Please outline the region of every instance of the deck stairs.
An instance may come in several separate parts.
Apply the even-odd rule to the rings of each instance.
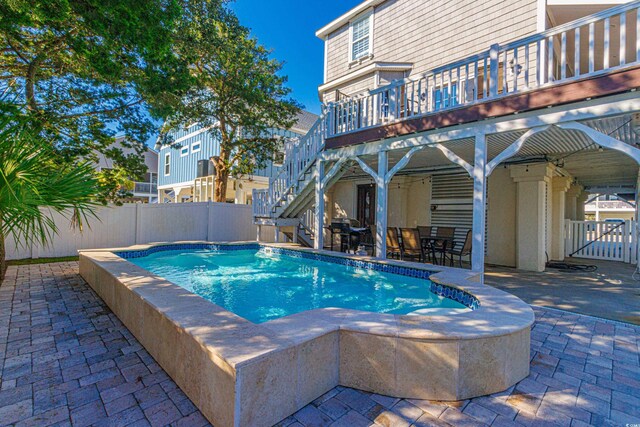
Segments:
[[[322,114],[311,129],[305,136],[287,141],[285,148],[285,154],[283,164],[278,174],[271,179],[267,189],[253,190],[253,215],[255,224],[283,226],[283,233],[288,239],[293,240],[293,231],[288,227],[293,227],[297,232],[297,239],[300,244],[307,246],[313,246],[313,230],[315,219],[315,206],[316,160],[318,156],[323,150],[326,137],[326,119]],[[345,163],[344,167],[337,173],[333,177],[329,184],[335,183],[344,173],[349,165]]]

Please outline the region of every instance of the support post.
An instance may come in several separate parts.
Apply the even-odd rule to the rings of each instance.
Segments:
[[[257,224],[256,229],[256,241],[259,242],[261,241],[261,225],[259,224]]]
[[[386,259],[387,252],[386,243],[387,217],[387,202],[388,184],[385,178],[387,174],[388,164],[388,154],[385,150],[378,153],[378,172],[375,178],[377,191],[376,196],[376,253],[378,258]]]
[[[493,98],[498,95],[498,80],[499,72],[498,74],[499,64],[499,51],[500,47],[497,43],[490,46],[489,57],[490,62],[489,79],[489,97]]]
[[[471,259],[472,271],[481,274],[481,280],[484,284],[484,257],[485,235],[486,211],[486,161],[487,157],[486,150],[486,136],[482,133],[478,133],[475,138],[475,148],[473,178],[474,182],[473,207],[473,227],[472,231],[473,239]]]
[[[280,243],[280,228],[279,226],[275,226],[275,243]]]
[[[325,173],[324,172],[324,162],[317,158],[316,163],[316,169],[315,173],[316,177],[315,186],[315,213],[314,236],[314,249],[323,249],[324,210],[324,191],[323,182]]]

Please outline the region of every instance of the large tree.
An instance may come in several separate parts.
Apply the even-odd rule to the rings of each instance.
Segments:
[[[212,126],[212,131],[220,142],[220,155],[212,159],[216,170],[214,201],[225,202],[228,177],[249,174],[262,167],[273,157],[281,142],[270,130],[277,128],[288,128],[292,126],[300,106],[289,97],[290,89],[285,86],[287,78],[281,74],[282,63],[270,57],[272,53],[251,37],[248,29],[240,24],[236,16],[228,9],[212,1],[187,0],[183,13],[183,17],[177,29],[174,47],[177,56],[189,66],[192,85],[184,96],[176,113],[164,124],[165,137],[171,129],[197,122],[202,126]],[[169,145],[172,141],[165,139]]]
[[[138,177],[144,172],[142,159],[145,143],[157,127],[148,113],[162,118],[182,88],[187,87],[188,75],[186,68],[172,51],[172,38],[182,10],[177,0],[23,0],[0,0],[0,90],[10,95],[21,114],[27,114],[34,128],[40,129],[40,136],[49,141],[64,161],[72,162],[79,158],[92,159],[100,153],[114,160],[114,164],[132,177]],[[133,154],[127,155],[112,146],[116,134],[126,135],[125,144],[136,149]],[[105,188],[120,174],[104,176]]]

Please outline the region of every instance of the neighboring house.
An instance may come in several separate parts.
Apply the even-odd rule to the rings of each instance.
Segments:
[[[156,144],[156,148],[159,152],[158,178],[158,195],[160,203],[200,202],[213,200],[214,182],[214,170],[212,158],[219,155],[219,141],[213,133],[197,124],[193,124],[187,128],[171,131],[170,138],[175,146]],[[277,173],[282,161],[282,155],[278,155],[264,167],[249,176],[243,176],[238,179],[231,178],[227,188],[227,202],[242,204],[252,204],[252,189],[263,189],[268,187],[270,177]],[[283,145],[285,140],[304,136],[318,117],[314,114],[302,110],[298,115],[296,124],[290,129],[274,129],[272,135],[283,138]]]
[[[603,221],[632,220],[635,218],[636,209],[634,200],[626,200],[617,196],[599,195],[594,197],[585,204],[585,220]]]
[[[126,202],[151,203],[157,202],[157,181],[158,159],[158,153],[153,149],[148,147],[144,153],[144,162],[146,166],[146,172],[142,180],[133,182],[132,196],[126,199]],[[113,169],[113,160],[106,158],[103,154],[98,154],[99,158],[96,166],[96,170]],[[114,145],[122,150],[124,154],[130,154],[134,152],[134,149],[122,146],[123,137],[117,137]]]
[[[318,88],[325,112],[316,126],[299,143],[307,149],[292,150],[284,162],[284,170],[294,169],[295,173],[277,176],[268,190],[254,192],[254,214],[258,225],[274,225],[293,238],[323,249],[330,239],[326,226],[333,218],[354,218],[363,226],[376,226],[376,256],[387,257],[385,231],[389,227],[432,226],[434,234],[445,227],[455,227],[456,248],[461,248],[468,231],[473,244],[472,268],[481,273],[485,262],[528,270],[543,271],[546,259],[561,260],[584,242],[567,239],[566,220],[583,221],[586,198],[606,187],[611,195],[637,192],[640,133],[640,99],[635,91],[640,85],[640,3],[585,0],[367,0],[319,30],[316,35],[325,41],[324,81]],[[625,261],[634,261],[636,254],[625,249],[609,253],[624,254]]]

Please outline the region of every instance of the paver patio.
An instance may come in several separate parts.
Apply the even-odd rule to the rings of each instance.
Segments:
[[[198,410],[79,276],[77,263],[58,263],[11,267],[0,290],[0,425],[178,425],[195,426],[208,424]],[[362,425],[407,426],[452,425],[456,426],[501,425],[622,425],[640,422],[640,327],[549,309],[535,308],[536,320],[532,332],[531,375],[505,392],[459,402],[440,402],[390,398],[338,386],[282,422],[282,426],[317,426],[330,425],[356,427]]]

